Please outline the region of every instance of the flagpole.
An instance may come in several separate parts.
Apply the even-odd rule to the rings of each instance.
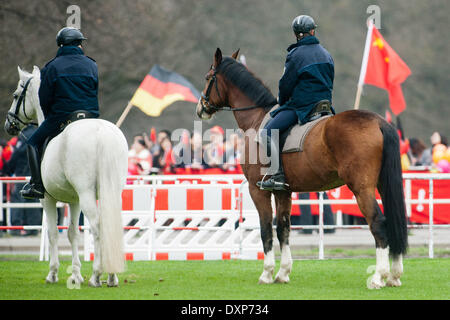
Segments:
[[[370,50],[370,45],[373,27],[373,23],[372,20],[369,20],[368,25],[368,30],[366,38],[365,45],[362,62],[359,79],[358,81],[357,90],[354,106],[354,109],[359,109],[360,101],[361,96],[364,83],[365,76],[367,68],[368,59]]]
[[[357,89],[357,90],[354,106],[354,110],[359,109],[360,102],[360,98],[362,93],[363,86],[358,84]]]
[[[118,120],[116,124],[116,126],[120,128],[121,125],[125,119],[132,107],[133,106],[129,100],[128,104]]]

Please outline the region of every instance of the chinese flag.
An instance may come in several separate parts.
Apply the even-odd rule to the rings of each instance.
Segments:
[[[396,116],[406,109],[406,105],[402,91],[401,85],[412,72],[406,64],[383,38],[379,31],[373,26],[372,28],[370,41],[367,43],[370,46],[364,83],[367,84],[373,85],[388,91],[389,96],[390,108]]]

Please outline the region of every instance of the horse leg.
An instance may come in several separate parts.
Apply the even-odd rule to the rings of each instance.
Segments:
[[[101,287],[101,283],[100,279],[102,272],[101,267],[100,236],[98,207],[97,209],[96,199],[95,195],[90,193],[86,193],[84,194],[80,194],[79,197],[80,201],[79,201],[81,209],[89,221],[90,227],[90,232],[92,233],[94,240],[94,252],[93,273],[88,283],[92,287]]]
[[[46,283],[58,283],[58,275],[59,263],[57,241],[58,237],[57,220],[57,215],[56,200],[45,194],[45,198],[41,200],[43,206],[46,213],[47,225],[47,230],[49,243],[50,265],[50,270],[46,278]]]
[[[375,272],[367,286],[371,289],[379,289],[385,286],[385,280],[389,274],[389,253],[385,220],[386,220],[379,207],[376,201],[374,188],[365,190],[364,191],[355,193],[356,198],[360,209],[364,215],[369,226],[371,232],[374,237],[376,246],[376,265]]]
[[[403,269],[402,254],[397,254],[399,255],[393,255],[392,260],[392,265],[391,272],[390,272],[386,281],[386,285],[392,287],[396,287],[401,286],[401,283],[400,278],[403,273]]]
[[[276,209],[277,231],[277,237],[279,241],[280,245],[281,253],[281,259],[280,268],[275,278],[275,282],[282,283],[289,283],[289,275],[291,271],[292,267],[292,258],[290,249],[289,244],[290,224],[291,202],[291,194],[288,192],[276,192],[275,195]]]
[[[109,275],[108,273],[107,286],[110,287],[117,287],[119,285],[119,281],[117,275],[114,273],[110,273]]]
[[[249,188],[250,194],[259,214],[261,235],[264,253],[264,268],[259,280],[259,284],[268,284],[273,283],[273,276],[275,265],[275,257],[273,249],[273,240],[272,217],[271,197],[271,193],[267,191],[263,191],[258,188],[251,185]]]
[[[78,203],[70,204],[70,224],[68,230],[68,237],[71,244],[72,252],[72,274],[69,280],[73,284],[78,285],[84,282],[83,278],[80,273],[81,265],[78,252],[78,245],[79,225],[80,207]]]

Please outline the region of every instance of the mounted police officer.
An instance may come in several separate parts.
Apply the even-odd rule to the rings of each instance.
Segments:
[[[279,137],[285,130],[298,123],[304,124],[319,118],[323,115],[335,113],[331,105],[334,74],[334,62],[327,50],[319,44],[319,40],[315,36],[316,25],[312,17],[305,15],[300,15],[293,20],[292,26],[297,42],[288,47],[284,73],[279,82],[279,91],[278,100],[280,107],[271,113],[272,118],[265,127],[267,131],[267,150],[276,153],[279,157],[278,170],[270,179],[256,183],[260,188],[266,190],[288,190],[289,186],[285,182],[285,178],[282,166],[279,146],[272,142],[270,130],[279,129]]]
[[[71,27],[64,27],[57,33],[56,41],[59,48],[55,58],[48,62],[41,71],[41,82],[39,90],[40,104],[44,114],[45,120],[27,142],[28,159],[31,171],[31,180],[29,184],[25,185],[21,192],[23,198],[43,198],[45,191],[41,177],[40,164],[43,144],[48,137],[53,137],[59,134],[67,124],[79,118],[95,118],[99,116],[98,97],[98,70],[95,60],[85,56],[81,45],[83,40],[87,40],[79,30]]]

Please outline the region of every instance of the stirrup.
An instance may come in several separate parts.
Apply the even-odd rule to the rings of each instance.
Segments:
[[[45,192],[44,186],[40,185],[30,184],[26,184],[20,192],[20,194],[23,198],[31,200],[34,199],[40,199],[44,198]]]
[[[272,191],[288,191],[290,187],[287,183],[283,182],[277,181],[272,177],[266,181],[262,180],[257,182],[256,184],[261,190]]]

